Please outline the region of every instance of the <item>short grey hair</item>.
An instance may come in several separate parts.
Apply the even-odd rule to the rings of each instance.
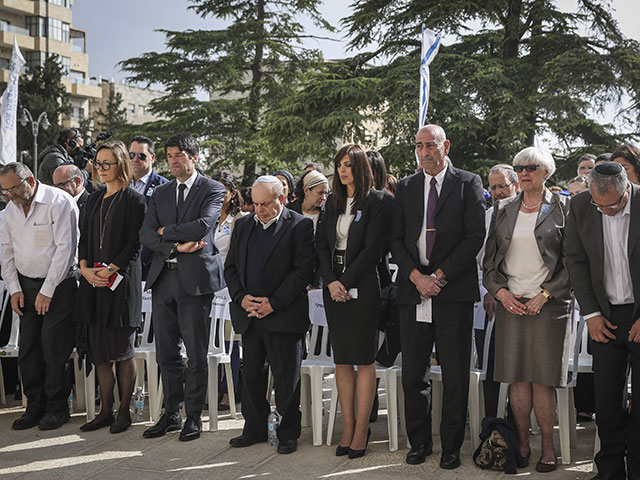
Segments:
[[[552,176],[556,169],[555,162],[552,155],[547,151],[534,146],[528,147],[522,150],[514,157],[513,166],[522,165],[539,164],[547,173],[545,180]]]
[[[264,175],[257,178],[252,186],[254,187],[258,184],[270,184],[275,194],[276,198],[284,195],[284,188],[281,181],[276,177],[272,175]]]
[[[34,175],[32,172],[24,163],[16,162],[12,162],[5,165],[0,168],[0,177],[9,173],[14,173],[20,180],[24,180]]]
[[[488,177],[494,174],[504,172],[510,179],[512,183],[517,183],[518,179],[517,174],[511,165],[505,164],[497,164],[492,167],[488,173]]]
[[[616,174],[611,175],[601,174],[595,168],[590,171],[588,179],[589,188],[595,190],[598,194],[603,195],[607,194],[611,188],[615,189],[619,195],[623,195],[627,187],[628,179],[625,168],[623,168]]]

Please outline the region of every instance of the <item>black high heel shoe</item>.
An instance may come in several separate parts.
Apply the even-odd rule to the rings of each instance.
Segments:
[[[364,449],[358,450],[351,449],[349,446],[348,451],[348,458],[350,459],[354,459],[362,457],[365,455],[366,451],[369,441],[371,433],[371,429],[369,428],[368,428],[366,444]]]
[[[348,446],[344,446],[338,445],[336,448],[335,456],[344,456],[348,454],[350,449]]]

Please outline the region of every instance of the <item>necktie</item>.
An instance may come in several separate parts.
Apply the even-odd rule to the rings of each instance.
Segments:
[[[426,255],[427,259],[431,260],[431,255],[435,241],[436,236],[435,219],[436,204],[438,199],[438,194],[436,186],[437,182],[434,176],[430,182],[430,187],[427,204],[426,221]]]
[[[180,183],[178,186],[178,193],[177,214],[177,222],[180,217],[184,204],[184,193],[186,189],[186,185],[184,183]]]

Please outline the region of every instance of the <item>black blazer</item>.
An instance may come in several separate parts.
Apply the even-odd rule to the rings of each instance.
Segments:
[[[420,304],[420,296],[415,286],[409,279],[409,275],[413,268],[420,268],[430,274],[440,267],[446,276],[449,283],[444,287],[436,298],[451,301],[467,301],[474,302],[480,300],[477,271],[476,256],[483,244],[485,235],[485,205],[481,180],[478,175],[456,168],[448,164],[441,191],[436,206],[435,224],[437,232],[429,267],[420,267],[417,244],[421,231],[425,214],[424,208],[425,174],[421,171],[400,181],[393,204],[393,230],[391,244],[391,249],[395,262],[399,267],[397,279],[399,304]]]
[[[388,211],[385,201],[383,192],[371,189],[368,194],[362,211],[358,211],[349,228],[345,260],[345,269],[339,280],[347,290],[356,286],[365,278],[369,276],[377,277],[377,267],[386,237],[385,233],[388,227]],[[337,280],[333,270],[333,254],[336,242],[336,228],[339,215],[334,209],[333,194],[326,201],[326,213],[322,222],[318,228],[319,271],[325,286]]]
[[[599,311],[610,320],[610,310],[608,298],[603,283],[604,247],[602,220],[602,214],[591,202],[591,195],[589,191],[584,191],[572,198],[566,228],[567,243],[566,252],[566,261],[572,286],[577,300],[580,306],[580,314],[585,315]],[[633,319],[640,318],[640,245],[638,241],[640,237],[640,187],[631,183],[631,214],[627,249],[635,302],[633,315]]]
[[[223,266],[214,242],[214,229],[218,221],[226,189],[222,184],[198,174],[185,199],[183,213],[177,221],[177,181],[173,180],[157,187],[151,197],[147,214],[140,230],[140,237],[142,244],[152,250],[154,254],[145,285],[147,289],[151,288],[164,267],[164,263],[169,257],[174,243],[203,240],[207,243],[205,247],[193,253],[177,253],[179,277],[186,292],[192,295],[202,295],[214,293],[224,288],[224,280],[222,274]],[[165,227],[163,235],[158,235],[157,230],[161,226]]]
[[[120,268],[119,272],[123,277],[122,282],[113,293],[112,304],[107,325],[118,327],[126,326],[137,327],[141,326],[141,267],[139,255],[140,247],[138,232],[145,216],[145,205],[143,197],[129,186],[122,191],[112,208],[116,214],[110,216],[111,222],[105,232],[105,243],[109,246],[105,257],[112,263]],[[85,205],[83,219],[80,229],[80,239],[78,249],[78,260],[87,260],[87,267],[93,267],[92,245],[99,240],[93,236],[93,224],[96,213],[107,189],[101,188],[90,195]],[[95,289],[81,276],[78,294],[76,298],[75,319],[81,323],[91,323],[91,316],[86,313],[95,311]]]
[[[269,245],[264,245],[267,253],[263,269],[263,285],[268,297],[275,297],[281,307],[259,321],[263,322],[267,330],[277,332],[305,333],[309,325],[308,299],[306,293],[306,287],[312,281],[317,264],[312,221],[284,207],[275,228],[274,235]],[[238,219],[236,222],[224,268],[224,275],[232,302],[229,307],[235,332],[242,334],[247,330],[253,317],[249,318],[241,305],[242,300],[246,294],[250,294],[246,288],[246,261],[249,238],[253,228],[263,228],[255,224],[254,213]]]

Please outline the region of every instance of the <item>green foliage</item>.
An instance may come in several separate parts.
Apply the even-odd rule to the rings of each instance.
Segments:
[[[293,94],[306,74],[319,67],[321,59],[319,51],[303,47],[304,28],[297,19],[303,15],[310,17],[317,26],[330,30],[330,26],[321,17],[317,9],[320,0],[190,0],[194,11],[203,17],[210,17],[224,21],[227,26],[216,30],[161,31],[166,35],[167,52],[149,52],[121,63],[121,67],[130,74],[129,80],[147,85],[153,83],[162,85],[167,95],[150,103],[151,111],[168,119],[143,126],[162,139],[179,132],[188,132],[200,140],[209,160],[203,167],[208,172],[230,165],[242,166],[244,183],[250,183],[259,170],[268,172],[294,157],[285,158],[280,154],[287,139],[272,142],[261,134],[267,123],[268,114]]]
[[[120,139],[121,137],[121,133],[127,128],[126,108],[122,106],[123,100],[122,93],[116,92],[112,85],[109,92],[109,96],[104,111],[101,107],[96,113],[96,117],[98,117],[98,123],[97,128],[100,130],[107,130],[111,132],[114,137]]]
[[[57,56],[49,55],[42,66],[28,67],[25,73],[19,77],[19,96],[18,119],[22,113],[22,107],[27,108],[35,121],[43,111],[47,113],[47,117],[51,126],[46,130],[40,126],[38,134],[38,141],[40,152],[44,147],[53,143],[62,127],[60,123],[62,116],[70,114],[72,109],[69,100],[69,96],[62,82],[63,70]],[[32,156],[33,137],[30,123],[23,127],[18,121],[17,151],[28,150]]]

